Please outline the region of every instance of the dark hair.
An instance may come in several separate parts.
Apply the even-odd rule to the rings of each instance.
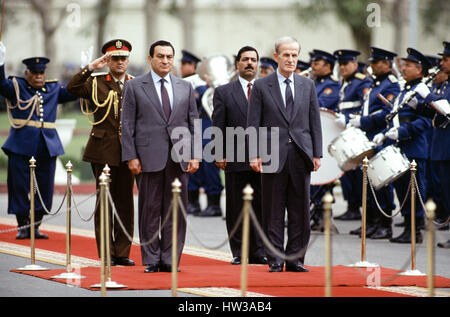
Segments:
[[[149,52],[149,56],[153,57],[155,48],[157,46],[170,46],[172,49],[175,56],[175,50],[173,46],[170,42],[162,40],[159,40],[155,42],[150,46]]]
[[[235,63],[239,61],[241,61],[240,60],[242,53],[249,51],[253,51],[256,52],[258,62],[259,60],[259,55],[256,49],[250,46],[243,46],[238,52],[235,59]]]

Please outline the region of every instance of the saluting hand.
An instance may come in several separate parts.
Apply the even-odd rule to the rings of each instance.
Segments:
[[[111,53],[106,53],[106,54],[99,58],[98,58],[91,63],[89,64],[89,68],[93,70],[100,69],[106,66],[110,60],[111,58]]]

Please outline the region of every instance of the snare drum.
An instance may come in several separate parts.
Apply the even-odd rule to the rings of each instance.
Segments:
[[[328,153],[324,152],[321,161],[321,168],[317,171],[311,173],[311,185],[323,185],[332,183],[338,179],[344,174],[337,164],[336,160]],[[328,146],[333,139],[343,131],[343,128],[342,128],[336,124],[335,119],[338,117],[336,113],[331,110],[324,108],[320,108],[320,114],[322,133],[322,137],[323,147]]]
[[[355,127],[348,127],[343,131],[332,141],[328,147],[328,151],[336,160],[340,168],[344,171],[348,171],[356,168],[361,165],[363,160],[365,157],[369,158],[374,155],[376,145],[368,139],[363,131]]]
[[[410,163],[406,156],[401,152],[399,148],[393,145],[389,145],[378,153],[372,158],[369,161],[367,172],[373,187],[377,190],[395,181],[410,169]]]

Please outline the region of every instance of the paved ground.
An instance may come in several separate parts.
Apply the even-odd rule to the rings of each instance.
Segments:
[[[30,263],[28,259],[16,256],[0,253],[0,296],[5,297],[30,296],[55,297],[93,297],[100,296],[100,292],[95,292],[62,284],[10,272],[10,270]],[[225,223],[223,217],[204,218],[189,216],[186,246],[211,249],[218,253],[230,257],[228,243],[223,243],[227,238]],[[410,245],[393,244],[386,240],[376,240],[366,239],[366,261],[377,263],[382,266],[400,270],[408,270],[410,266]],[[340,233],[332,235],[332,259],[333,265],[345,265],[354,263],[360,260],[361,246],[361,240],[347,232],[360,226],[360,221],[334,221],[334,222]],[[324,266],[324,234],[317,232],[313,232],[305,261],[305,265],[316,266]],[[435,248],[435,268],[436,274],[450,278],[450,249]],[[171,290],[147,290],[145,291],[109,291],[106,296],[111,297],[119,296],[124,297],[160,297],[171,296]],[[75,195],[75,201],[80,205],[79,210],[83,217],[87,218],[92,212],[95,200],[86,195]],[[425,237],[424,243],[417,245],[416,268],[422,272],[427,273],[427,246]],[[92,232],[94,221],[84,222],[75,210],[72,215],[72,228],[86,230]],[[62,212],[56,216],[51,217],[47,216],[44,226],[58,227],[65,228],[65,207]],[[6,214],[7,194],[0,194],[0,221],[10,221],[16,218]],[[334,216],[341,214],[345,209],[345,204],[339,192],[336,193],[336,201],[333,205],[333,212]],[[450,231],[436,231],[436,241],[445,241],[450,239]],[[60,204],[63,196],[54,196],[54,209]],[[398,235],[402,229],[394,226],[394,236]],[[189,293],[178,292],[178,296],[196,296]],[[201,199],[202,206],[206,204],[206,197],[202,194]],[[37,262],[48,267],[59,267],[51,264]],[[398,216],[394,219],[395,223],[401,222],[402,218]],[[135,228],[135,237],[139,236]],[[135,217],[137,224],[137,211]],[[137,207],[137,195],[135,198]],[[221,248],[215,248],[221,244]]]

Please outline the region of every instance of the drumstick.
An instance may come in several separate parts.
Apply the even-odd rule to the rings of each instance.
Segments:
[[[384,97],[384,96],[379,93],[378,92],[377,96],[384,104],[392,108],[394,108],[394,107],[391,102]]]

